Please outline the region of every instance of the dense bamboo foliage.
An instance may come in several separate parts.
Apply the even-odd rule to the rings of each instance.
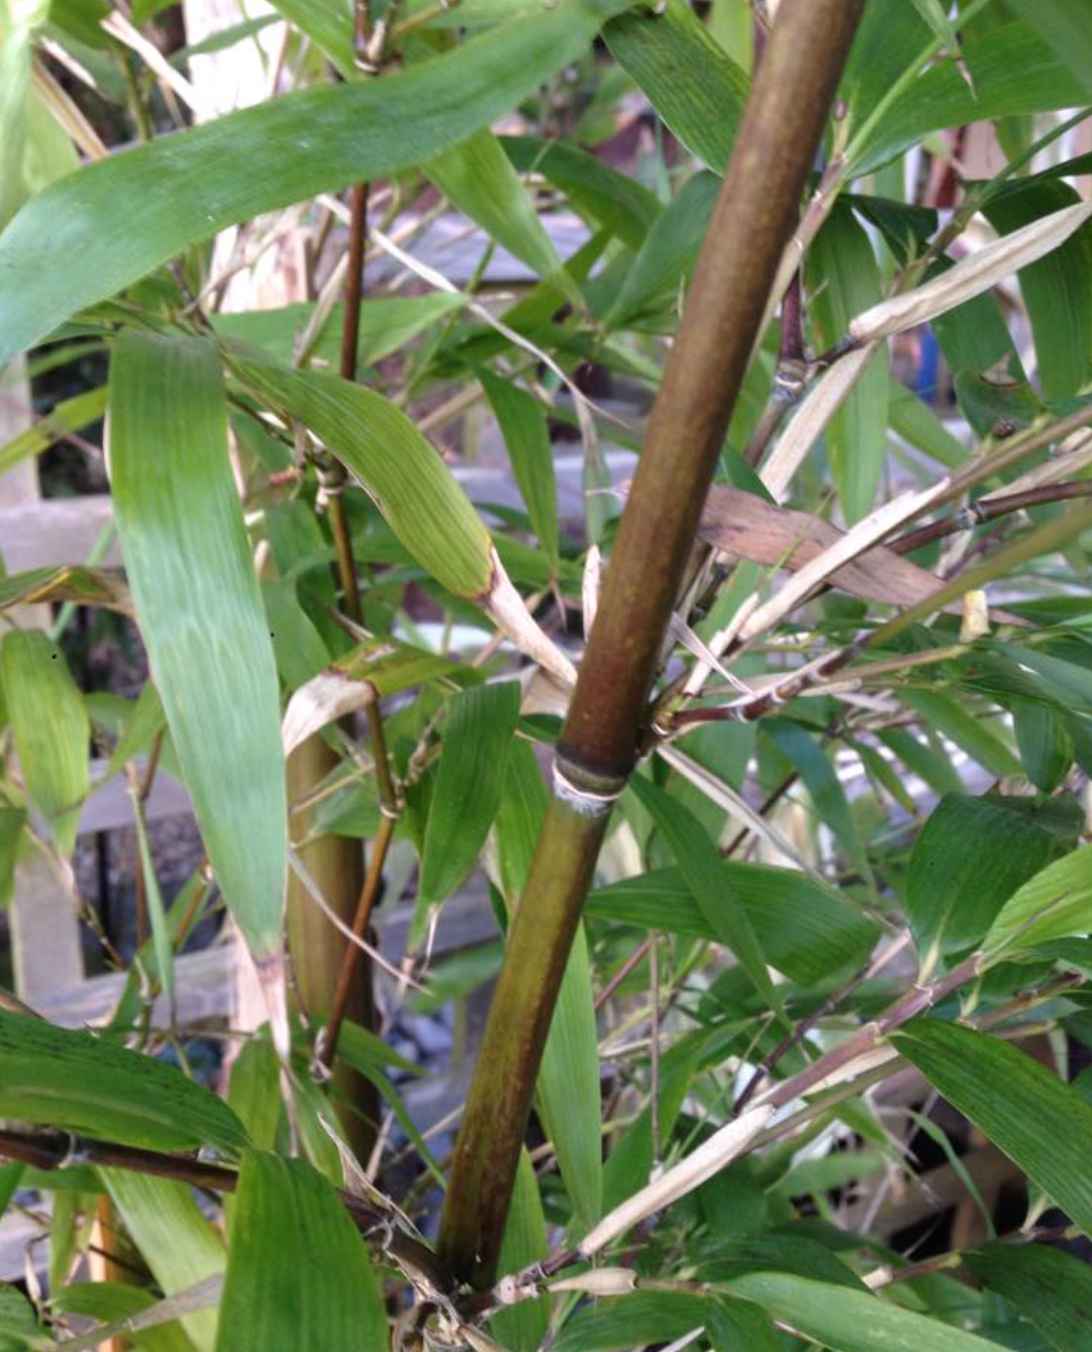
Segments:
[[[327,0],[229,5],[0,0],[0,395],[35,400],[36,416],[0,446],[0,475],[69,450],[106,466],[112,538],[11,568],[0,529],[0,905],[47,869],[124,983],[95,1027],[67,1027],[0,982],[0,1263],[16,1223],[42,1224],[23,1269],[0,1274],[0,1349],[147,1347],[162,1352],[611,1349],[1074,1352],[1090,1340],[1092,852],[1092,477],[1092,18],[1083,0]],[[136,937],[121,943],[85,893],[87,813],[120,773],[133,807]],[[204,856],[181,888],[169,887],[149,802],[159,775],[186,787]],[[234,1015],[184,1017],[195,933],[236,942]],[[79,640],[105,624],[138,654],[139,694],[91,691]],[[453,1008],[443,1056],[411,1036]]]

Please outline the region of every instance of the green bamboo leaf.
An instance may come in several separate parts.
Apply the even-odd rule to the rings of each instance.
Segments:
[[[331,1185],[308,1164],[252,1150],[244,1156],[239,1182],[234,1225],[220,1315],[219,1352],[279,1352],[312,1347],[327,1352],[386,1352],[389,1343],[387,1321],[380,1290],[364,1245]]]
[[[552,1347],[552,1352],[612,1352],[669,1342],[703,1325],[706,1317],[707,1303],[699,1296],[671,1292],[638,1291],[585,1305],[566,1323]]]
[[[515,386],[510,379],[503,379],[483,369],[479,377],[499,424],[520,491],[527,506],[532,525],[555,573],[559,565],[558,523],[554,461],[545,408],[529,394]]]
[[[877,938],[877,928],[851,907],[797,871],[720,860],[718,879],[721,894],[735,898],[748,917],[768,962],[793,980],[808,986],[864,958]],[[590,892],[585,909],[587,915],[641,927],[718,939],[717,927],[698,902],[679,868],[655,870]]]
[[[106,1324],[115,1324],[142,1314],[158,1304],[158,1298],[148,1290],[122,1283],[97,1281],[69,1283],[58,1287],[51,1296],[51,1308],[62,1314],[74,1314],[101,1321]],[[174,1321],[146,1328],[131,1336],[133,1345],[145,1352],[192,1352],[193,1346],[179,1322]],[[216,1298],[210,1294],[209,1304]]]
[[[769,1317],[761,1307],[750,1302],[723,1297],[710,1301],[707,1329],[714,1352],[779,1352],[780,1344]]]
[[[191,1188],[174,1181],[117,1169],[98,1170],[121,1220],[164,1295],[175,1296],[202,1282],[224,1273],[227,1258],[222,1240],[200,1211]],[[216,1344],[217,1310],[203,1309],[181,1317],[182,1325],[198,1352],[213,1352]]]
[[[27,1298],[14,1286],[0,1283],[0,1348],[5,1352],[29,1352],[33,1349],[54,1346],[53,1340],[45,1338],[34,1309]]]
[[[1001,24],[980,35],[968,36],[961,49],[975,84],[972,90],[953,61],[936,62],[897,97],[859,147],[853,163],[847,167],[855,178],[877,167],[931,131],[975,121],[1074,107],[1086,103],[1087,87],[1032,27],[1019,21]],[[875,16],[880,27],[893,16],[886,7]],[[889,78],[881,86],[881,93],[891,87]]]
[[[1092,846],[1086,846],[1050,863],[1012,894],[994,921],[984,941],[984,950],[992,957],[1031,949],[1053,940],[1087,934],[1092,930]]]
[[[224,391],[216,347],[203,339],[149,337],[130,333],[119,339],[112,359],[110,425],[112,492],[123,552],[155,681],[209,857],[226,900],[256,958],[279,952],[285,887],[287,814],[279,713],[279,692],[271,641],[228,458]]]
[[[90,724],[84,704],[60,649],[40,630],[13,630],[0,643],[0,674],[7,711],[29,798],[50,824],[59,851],[68,856],[74,848],[81,808],[90,788],[88,752]]]
[[[351,7],[336,0],[274,0],[274,7],[287,19],[296,25],[330,60],[344,79],[348,80],[359,74],[354,61],[354,41],[353,12]]]
[[[999,1345],[951,1325],[888,1303],[873,1295],[796,1276],[772,1272],[748,1274],[731,1283],[731,1293],[762,1306],[771,1315],[835,1352],[917,1352],[926,1347],[932,1352],[998,1352]]]
[[[581,924],[576,931],[547,1036],[537,1088],[538,1109],[553,1144],[578,1226],[587,1231],[599,1220],[602,1210],[603,1182],[598,1041],[591,968],[585,931]],[[525,886],[548,802],[548,794],[531,747],[527,742],[517,738],[510,745],[504,791],[495,824],[501,888],[510,914],[514,911]]]
[[[20,808],[0,807],[0,910],[7,907],[13,894],[15,868],[19,854],[20,848],[24,841],[24,827],[26,823],[26,812]]]
[[[839,202],[820,231],[807,255],[807,285],[813,297],[810,312],[822,351],[831,347],[847,334],[850,320],[883,299],[883,285],[873,249],[865,231],[850,209]],[[886,350],[881,350],[870,360],[827,428],[826,441],[839,497],[848,524],[853,524],[871,510],[886,452],[889,377]]]
[[[358,359],[362,365],[378,362],[436,325],[443,317],[455,313],[466,304],[463,294],[437,293],[413,297],[370,297],[361,305]],[[296,348],[315,310],[314,303],[300,302],[273,309],[222,313],[211,316],[212,327],[218,335],[264,349],[282,363],[292,364]],[[345,306],[340,301],[332,309],[318,336],[312,355],[312,361],[337,366]]]
[[[844,790],[828,757],[812,734],[798,724],[783,718],[764,719],[760,729],[772,738],[777,747],[799,773],[818,815],[832,830],[849,858],[862,874],[868,877],[869,867]]]
[[[718,850],[690,811],[642,775],[635,775],[630,782],[630,787],[664,836],[701,911],[718,940],[732,951],[761,997],[772,1007],[780,1009],[781,1003],[767,969],[767,961],[748,914],[739,897],[727,890]]]
[[[45,566],[0,578],[0,611],[22,604],[42,604],[62,602],[113,609],[128,615],[133,615],[131,598],[119,572],[111,570],[98,570],[69,565],[57,567]]]
[[[1082,389],[1092,375],[1092,308],[1081,304],[1078,298],[1092,291],[1092,224],[1084,225],[1048,255],[1020,271],[1018,275],[1035,342],[1039,380],[1044,398],[1051,402],[1068,399]],[[1078,204],[1082,200],[1072,187],[1059,181],[1043,180],[1000,192],[987,203],[983,212],[999,234],[1007,234],[1057,210]],[[1086,20],[1092,35],[1092,14]]]
[[[1038,1244],[993,1243],[963,1254],[963,1263],[981,1284],[1000,1295],[1037,1328],[1057,1352],[1066,1352],[1092,1344],[1092,1271],[1087,1263],[1060,1249]]]
[[[1092,91],[1092,14],[1084,0],[1010,0],[1010,8],[1025,19],[1047,42],[1060,59],[1076,77],[1086,91]]]
[[[77,432],[103,417],[107,403],[108,391],[104,386],[74,396],[56,404],[50,412],[0,447],[0,474],[5,473],[23,460],[42,453],[67,432]]]
[[[700,172],[688,180],[679,193],[651,226],[603,321],[610,328],[622,327],[673,292],[683,277],[688,276],[705,233],[720,186],[720,181],[714,173]]]
[[[206,1145],[234,1154],[246,1144],[246,1130],[227,1104],[170,1065],[83,1032],[59,1028],[40,1020],[0,1010],[0,1116],[46,1125],[161,1150],[181,1150]]]
[[[605,26],[604,36],[613,55],[643,90],[666,125],[689,150],[717,173],[724,172],[749,92],[749,78],[717,44],[685,0],[668,0],[667,10],[659,16],[644,8],[614,19]]]
[[[912,446],[949,468],[955,468],[967,458],[967,449],[946,427],[931,407],[900,383],[892,380],[890,386],[889,417],[891,429]]]
[[[138,806],[133,815],[136,832],[148,917],[152,933],[151,938],[157,977],[173,1011],[175,990],[174,969],[174,948],[157,875],[152,857],[144,815]]]
[[[1031,676],[1033,686],[1039,693],[1065,709],[1092,714],[1092,666],[1087,652],[1077,652],[1081,662],[1069,661],[1031,647],[1001,643],[991,645],[993,649],[1009,658],[1026,674]]]
[[[573,304],[582,309],[583,299],[580,289],[565,269],[528,193],[496,136],[487,129],[482,129],[460,143],[426,162],[423,171],[458,209],[484,229],[488,235],[546,281],[562,290]]]
[[[933,31],[935,36],[947,45],[949,52],[958,52],[959,46],[958,34],[954,24],[942,6],[941,0],[913,0],[916,9]]]
[[[364,485],[403,544],[437,580],[455,594],[471,600],[488,592],[492,575],[491,542],[488,531],[441,458],[401,410],[380,395],[331,374],[291,369],[258,359],[257,354],[234,355],[234,365],[245,382],[310,429]]]
[[[1023,772],[1020,761],[997,735],[992,732],[985,721],[971,715],[956,700],[930,690],[905,690],[899,692],[901,700],[922,717],[926,725],[948,737],[983,767],[997,777],[1018,776]]]
[[[545,1219],[537,1180],[528,1150],[520,1151],[513,1192],[500,1253],[498,1272],[501,1276],[519,1271],[548,1256],[549,1248]],[[546,1297],[535,1300],[527,1300],[494,1316],[491,1321],[492,1333],[512,1352],[538,1352],[547,1332],[550,1302]]]
[[[540,174],[564,192],[575,209],[590,217],[632,249],[639,249],[648,230],[662,209],[655,195],[633,178],[619,172],[579,147],[566,141],[523,136],[501,137],[501,144],[518,172]],[[504,318],[514,327],[520,327],[516,319],[517,306]],[[553,301],[543,318],[547,318],[556,305]]]
[[[1081,827],[1080,813],[1075,805],[1043,797],[1025,798],[994,796],[974,797],[959,793],[944,796],[918,836],[910,859],[906,888],[906,907],[916,945],[928,965],[934,953],[958,952],[979,943],[1014,891],[1049,863],[1073,848]]]
[[[962,782],[946,756],[938,752],[935,746],[923,743],[914,734],[902,729],[886,729],[877,731],[877,739],[897,756],[906,766],[937,794],[958,793],[962,790]]]
[[[564,0],[554,7],[504,24],[454,50],[378,81],[351,82],[287,95],[83,167],[28,203],[0,237],[0,276],[13,279],[0,290],[0,367],[80,309],[115,294],[186,247],[244,219],[360,181],[386,177],[431,158],[501,116],[554,73],[581,56],[603,21],[627,6],[631,0]],[[57,257],[80,258],[79,270],[56,269]],[[170,191],[148,192],[148,184],[170,182]]]
[[[1092,1137],[1092,1107],[1072,1088],[1015,1046],[998,1038],[936,1019],[917,1019],[890,1038],[897,1051],[913,1063],[949,1102],[967,1117],[1073,1220],[1087,1234],[1092,1234],[1092,1177],[1087,1168],[1087,1143]]]
[[[1042,703],[1016,697],[1008,700],[1013,719],[1014,730],[1023,768],[1029,779],[1043,792],[1051,793],[1061,785],[1073,763],[1074,755],[1074,744],[1065,716],[1058,710]]]
[[[429,907],[445,899],[466,877],[475,864],[502,797],[506,762],[519,713],[520,688],[517,682],[507,681],[464,690],[453,698],[445,726],[441,758],[429,810],[422,859],[416,922],[422,923]]]

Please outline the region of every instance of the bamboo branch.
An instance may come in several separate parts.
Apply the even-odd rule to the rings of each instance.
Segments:
[[[178,1181],[195,1188],[218,1193],[233,1193],[239,1184],[236,1170],[186,1157],[58,1132],[35,1132],[5,1129],[0,1130],[0,1158],[21,1162],[42,1170],[62,1170],[70,1164],[82,1163],[115,1168]],[[374,1242],[379,1235],[382,1250],[406,1270],[425,1277],[438,1295],[448,1291],[448,1281],[433,1252],[404,1228],[404,1223],[396,1223],[397,1211],[373,1205],[346,1191],[338,1190],[339,1198],[360,1232]]]
[[[664,636],[694,540],[699,515],[759,329],[781,257],[797,223],[800,199],[862,9],[864,0],[783,0],[749,98],[748,106],[689,292],[685,314],[650,419],[644,451],[622,519],[602,598],[555,761],[554,790],[523,897],[514,919],[455,1153],[440,1238],[441,1255],[459,1278],[484,1286],[492,1280],[541,1056],[562,975],[612,807],[634,765],[647,699]]]

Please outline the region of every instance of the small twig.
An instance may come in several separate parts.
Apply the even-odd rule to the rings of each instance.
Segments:
[[[743,1111],[761,1083],[789,1050],[800,1044],[808,1032],[822,1019],[833,1013],[846,998],[863,983],[870,979],[910,943],[910,933],[906,932],[897,938],[839,989],[831,994],[816,1010],[800,1021],[792,1031],[784,1036],[755,1069],[747,1084],[735,1100],[731,1114],[736,1117]]]
[[[909,553],[934,541],[1019,510],[1079,498],[1092,496],[1092,482],[1084,481],[1058,484],[1048,484],[1021,492],[983,499],[940,521],[927,524],[891,541],[887,547],[899,554]]]

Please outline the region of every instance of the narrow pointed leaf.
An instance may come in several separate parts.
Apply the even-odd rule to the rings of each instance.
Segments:
[[[366,1248],[331,1185],[307,1163],[254,1151],[245,1156],[240,1176],[232,1239],[221,1309],[217,1352],[276,1352],[315,1347],[327,1352],[387,1352],[388,1328],[382,1297]]]
[[[906,887],[906,905],[915,941],[923,957],[933,951],[956,952],[978,944],[1016,891],[1046,865],[1072,849],[1081,826],[1080,810],[1066,811],[1067,804],[1042,797],[1026,798],[991,795],[976,797],[957,793],[944,795],[919,835],[911,855]]]
[[[649,230],[604,320],[608,326],[620,327],[672,292],[682,278],[689,273],[706,230],[720,184],[719,179],[712,173],[702,171],[689,180]]]
[[[867,955],[877,936],[876,927],[849,906],[796,870],[718,860],[718,895],[733,897],[746,913],[768,962],[795,981],[809,985]],[[719,926],[698,903],[680,868],[659,869],[590,892],[585,913],[602,919],[719,940]]]
[[[934,1019],[918,1019],[906,1025],[890,1039],[898,1052],[912,1062],[938,1091],[990,1139],[1087,1234],[1092,1234],[1092,1176],[1087,1167],[1088,1142],[1092,1137],[1092,1108],[1077,1091],[1009,1042],[964,1027]]]
[[[1020,271],[1019,282],[1034,335],[1039,381],[1044,398],[1051,402],[1070,398],[1086,384],[1092,374],[1092,308],[1081,304],[1079,298],[1092,290],[1092,225],[1086,223],[1052,252]],[[1073,188],[1059,181],[1044,180],[998,194],[983,209],[988,221],[1004,235],[1060,210],[1080,204],[1081,199]],[[1092,11],[1086,10],[1089,40],[1092,46]]]
[[[287,813],[279,713],[279,690],[271,640],[228,457],[224,392],[216,346],[201,339],[161,339],[129,333],[118,341],[112,361],[110,427],[112,493],[125,560],[156,685],[208,853],[225,898],[256,958],[279,951],[285,887]]]
[[[90,724],[82,698],[73,680],[62,652],[39,630],[13,630],[0,643],[0,676],[15,745],[31,802],[48,821],[59,851],[68,856],[74,848],[80,810],[90,786],[88,752]]]
[[[430,806],[421,863],[418,914],[448,896],[465,878],[475,864],[501,800],[507,756],[519,713],[519,685],[514,681],[468,689],[454,697],[444,730],[442,754]]]
[[[1085,846],[1048,865],[1022,886],[1011,896],[996,918],[984,941],[984,949],[991,955],[1024,951],[1054,940],[1092,932],[1092,846]]]
[[[135,1346],[146,1352],[192,1352],[193,1347],[177,1318],[196,1307],[216,1305],[220,1278],[212,1278],[191,1294],[159,1300],[146,1289],[117,1282],[79,1282],[60,1287],[52,1297],[53,1308],[62,1313],[75,1314],[100,1320],[120,1334],[129,1334]],[[94,1352],[106,1344],[106,1331],[101,1325],[95,1338],[90,1333],[70,1340],[69,1352]]]
[[[662,210],[655,195],[635,179],[612,168],[601,160],[567,140],[517,136],[500,138],[503,148],[517,170],[541,175],[566,194],[573,208],[590,217],[635,250],[640,248],[648,230]],[[515,328],[518,309],[524,302],[519,302],[506,318]]]
[[[0,368],[78,310],[115,294],[189,245],[241,220],[365,179],[383,178],[429,159],[504,114],[558,70],[579,57],[607,17],[625,7],[630,0],[565,0],[555,7],[507,22],[457,49],[382,79],[349,83],[286,95],[84,167],[27,204],[0,238]],[[80,269],[57,269],[57,257],[80,258]],[[169,182],[169,191],[148,192],[148,185]]]
[[[682,0],[670,0],[662,15],[642,8],[608,22],[603,33],[614,57],[639,85],[674,135],[712,170],[723,173],[733,144],[749,89],[749,78],[713,39],[687,3]]]
[[[1020,761],[990,728],[989,723],[968,713],[958,701],[932,691],[908,690],[900,693],[901,700],[921,715],[925,725],[948,737],[977,762],[997,777],[1019,775],[1021,771]]]
[[[845,792],[830,760],[814,737],[802,726],[787,719],[774,718],[763,720],[762,729],[769,734],[781,752],[798,772],[809,793],[816,812],[834,833],[849,858],[858,869],[867,876],[868,863]]]
[[[567,1322],[553,1346],[552,1352],[627,1352],[636,1346],[661,1345],[682,1336],[705,1323],[706,1302],[699,1296],[672,1292],[635,1291],[630,1294],[586,1304]]]
[[[774,1319],[781,1320],[835,1352],[919,1352],[924,1347],[933,1352],[998,1352],[998,1345],[974,1334],[886,1302],[876,1296],[783,1273],[765,1272],[749,1274],[731,1282],[731,1293],[764,1307]]]
[[[570,1197],[577,1226],[586,1231],[598,1220],[602,1209],[603,1179],[598,1038],[587,938],[582,925],[577,928],[547,1036],[537,1088],[538,1109],[555,1149],[561,1174]],[[502,889],[511,914],[524,890],[549,797],[530,744],[516,738],[509,749],[505,789],[495,824]]]
[[[1010,0],[1010,8],[1024,19],[1044,38],[1056,54],[1088,91],[1092,92],[1092,14],[1084,0]]]
[[[431,328],[446,315],[453,314],[467,302],[463,295],[438,292],[430,295],[394,298],[369,296],[361,306],[358,357],[362,366],[379,361]],[[292,362],[298,341],[306,329],[315,309],[314,303],[300,302],[273,309],[222,313],[211,316],[214,331],[219,335],[263,348],[286,365]],[[333,307],[312,351],[312,361],[336,367],[344,318],[344,306],[340,302]]]
[[[50,413],[39,419],[0,448],[0,473],[4,473],[26,458],[41,454],[67,432],[79,432],[102,417],[106,408],[108,391],[105,386],[78,394],[55,405]]]
[[[769,1317],[761,1307],[749,1301],[722,1298],[710,1302],[707,1326],[714,1352],[779,1352],[780,1344]]]
[[[973,74],[973,90],[954,60],[937,61],[905,89],[873,127],[849,167],[856,177],[883,163],[927,133],[940,128],[961,126],[976,121],[1080,106],[1087,98],[1087,84],[1072,71],[1034,26],[1021,22],[1004,22],[961,44],[966,66]],[[882,42],[890,32],[889,9],[875,11],[878,34]],[[891,84],[881,69],[877,96],[886,93]],[[1038,0],[1023,0],[1030,7],[1038,8]],[[920,30],[927,35],[924,25],[917,19]]]
[[[358,74],[354,60],[354,38],[352,8],[335,0],[275,0],[275,8],[286,18],[300,28],[331,61],[344,79],[348,80]]]
[[[511,1204],[501,1248],[498,1270],[500,1275],[520,1271],[547,1256],[549,1252],[546,1224],[537,1180],[529,1153],[524,1148],[520,1154]],[[536,1300],[526,1300],[494,1316],[491,1323],[493,1333],[510,1352],[537,1352],[548,1330],[549,1298],[543,1297]]]
[[[630,782],[630,787],[662,832],[701,911],[719,941],[731,949],[762,998],[776,1008],[780,1003],[766,966],[766,959],[749,917],[738,896],[725,889],[718,850],[689,810],[643,776],[637,775]]]
[[[559,562],[558,526],[555,469],[545,409],[529,394],[517,387],[510,381],[483,369],[479,377],[503,434],[514,473],[536,534],[556,573]]]
[[[808,252],[807,281],[814,299],[810,308],[821,350],[830,348],[846,334],[851,318],[882,299],[882,282],[871,242],[850,208],[837,204]],[[847,523],[851,525],[871,510],[885,456],[889,381],[886,350],[878,350],[860,372],[853,387],[831,419],[826,431],[828,454]]]
[[[0,1010],[0,1116],[162,1150],[189,1149],[204,1145],[235,1153],[247,1142],[245,1128],[227,1104],[170,1065],[83,1032],[58,1028],[42,1020]]]
[[[69,565],[58,567],[47,566],[29,570],[0,579],[0,611],[17,605],[66,602],[115,610],[131,617],[134,613],[130,595],[119,570],[92,569]]]
[[[222,1239],[201,1212],[192,1190],[177,1182],[118,1169],[99,1169],[123,1225],[147,1264],[159,1288],[168,1296],[178,1295],[225,1272],[226,1256]],[[183,1316],[181,1322],[198,1352],[214,1352],[217,1327],[217,1311],[203,1309]]]
[[[328,373],[294,370],[237,353],[234,364],[244,380],[280,408],[302,421],[365,486],[404,545],[433,576],[455,594],[471,600],[487,592],[491,581],[490,536],[470,502],[433,447],[398,408],[378,394]]]
[[[459,210],[482,227],[492,239],[530,267],[543,280],[558,286],[577,307],[583,305],[580,289],[566,271],[528,193],[498,140],[489,129],[482,129],[464,141],[430,160],[423,167],[425,173]]]
[[[1076,1348],[1092,1345],[1092,1270],[1087,1263],[1062,1250],[1039,1244],[993,1243],[963,1255],[963,1263],[982,1284],[1004,1298],[1038,1329],[1057,1352],[1069,1352]]]

